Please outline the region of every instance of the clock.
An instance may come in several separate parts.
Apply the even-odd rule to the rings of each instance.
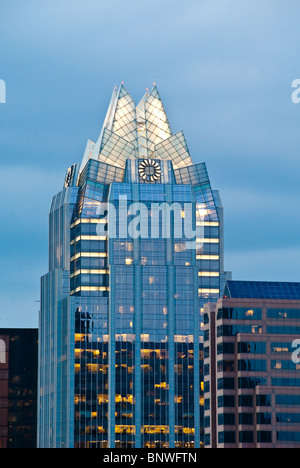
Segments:
[[[140,162],[138,172],[139,170],[139,175],[140,179],[144,180],[144,181],[152,183],[158,180],[161,176],[161,168],[160,166],[155,160],[151,159],[144,159],[144,160]]]

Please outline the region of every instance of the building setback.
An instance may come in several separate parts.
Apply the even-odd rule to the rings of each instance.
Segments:
[[[215,304],[206,304],[204,310],[204,340],[205,448],[300,448],[300,361],[297,349],[300,345],[300,283],[228,281],[225,287],[224,296]]]
[[[193,164],[183,132],[172,133],[161,99],[156,86],[136,105],[122,84],[113,94],[101,133],[96,143],[88,141],[81,165],[75,164],[68,170],[63,189],[52,200],[49,219],[49,271],[41,280],[39,416],[38,431],[38,447],[114,448],[199,447],[203,440],[203,303],[217,300],[225,282],[223,262],[223,210],[218,192],[212,190],[205,163]],[[158,205],[164,204],[164,209],[156,217]],[[168,224],[162,216],[169,213]]]
[[[0,331],[0,448],[36,448],[37,426],[37,383],[38,379],[37,375],[38,369],[38,329],[14,329],[2,328]]]

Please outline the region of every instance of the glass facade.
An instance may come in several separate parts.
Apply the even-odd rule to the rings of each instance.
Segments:
[[[123,85],[113,95],[100,137],[96,143],[89,141],[80,167],[76,164],[69,169],[63,190],[53,198],[50,213],[50,253],[49,272],[42,279],[40,327],[41,332],[40,353],[39,447],[118,448],[200,447],[204,440],[203,417],[204,412],[203,383],[203,305],[208,301],[216,302],[224,286],[223,257],[223,210],[218,192],[211,189],[205,163],[193,164],[183,133],[172,134],[157,87],[147,93],[137,107]]]

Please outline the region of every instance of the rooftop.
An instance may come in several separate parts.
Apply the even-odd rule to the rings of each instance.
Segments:
[[[296,300],[300,300],[300,282],[272,282],[250,281],[231,281],[233,280],[227,282],[225,288],[223,297],[232,298],[243,298],[247,299],[249,298],[258,299],[277,299]]]

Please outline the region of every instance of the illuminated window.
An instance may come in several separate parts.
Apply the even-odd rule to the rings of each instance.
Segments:
[[[247,317],[251,317],[254,316],[254,310],[250,309],[251,310],[247,310],[245,313],[246,318]]]

